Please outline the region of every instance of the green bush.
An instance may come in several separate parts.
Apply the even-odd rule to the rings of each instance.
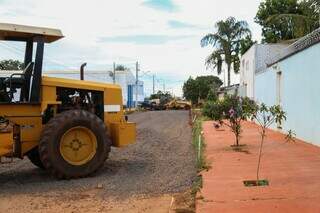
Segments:
[[[208,117],[216,121],[229,127],[235,135],[236,139],[235,145],[239,147],[239,141],[241,133],[241,122],[248,119],[252,118],[252,117],[255,112],[257,107],[256,103],[252,100],[246,97],[240,97],[232,95],[226,95],[223,100],[211,101],[206,102],[203,109],[203,114]]]
[[[207,97],[207,100],[210,101],[217,101],[218,97],[216,92],[212,90],[209,90]]]

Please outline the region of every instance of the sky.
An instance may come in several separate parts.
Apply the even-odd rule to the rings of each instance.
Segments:
[[[196,0],[71,0],[0,0],[0,22],[56,28],[61,29],[65,37],[57,42],[46,45],[44,70],[77,70],[83,62],[88,62],[87,70],[98,70],[111,69],[113,62],[126,65],[134,71],[135,61],[139,61],[141,78],[145,83],[145,92],[149,95],[152,91],[152,75],[156,75],[156,90],[163,89],[164,82],[166,89],[178,96],[182,96],[182,85],[190,76],[194,77],[209,74],[217,75],[216,71],[206,70],[204,63],[206,57],[212,52],[212,47],[201,48],[200,43],[201,38],[208,33],[214,32],[214,23],[233,15],[239,20],[247,20],[255,40],[261,41],[261,28],[253,22],[260,2],[259,0]],[[18,44],[6,45],[0,42],[0,59],[11,58],[22,58],[24,47]],[[237,83],[239,76],[232,75],[232,82]],[[223,79],[223,74],[219,77]]]

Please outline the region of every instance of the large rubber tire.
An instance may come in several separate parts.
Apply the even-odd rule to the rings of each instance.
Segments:
[[[84,177],[94,173],[103,165],[109,154],[111,147],[111,143],[106,126],[102,120],[94,114],[83,110],[69,110],[71,111],[66,111],[59,114],[50,120],[46,125],[41,135],[39,147],[40,158],[45,168],[54,176],[60,179],[67,179]],[[81,165],[73,165],[65,160],[60,152],[60,145],[62,136],[69,130],[75,127],[83,127],[92,131],[97,140],[97,145],[96,152],[92,159],[86,163]]]
[[[32,163],[33,164],[38,167],[42,169],[45,169],[44,165],[42,163],[40,158],[39,151],[38,147],[37,147],[33,149],[27,153],[27,156],[28,158]]]

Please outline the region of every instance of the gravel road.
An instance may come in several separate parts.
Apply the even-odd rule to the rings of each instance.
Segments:
[[[101,198],[106,199],[124,199],[139,195],[155,196],[163,194],[182,192],[190,188],[197,175],[197,171],[195,165],[195,154],[191,142],[191,129],[188,123],[188,111],[153,111],[151,112],[135,113],[129,116],[129,120],[137,123],[137,143],[126,148],[121,149],[113,148],[109,158],[102,169],[97,173],[91,177],[74,180],[64,180],[60,181],[48,176],[46,172],[33,166],[28,159],[18,160],[13,163],[0,165],[0,205],[11,196],[14,203],[16,201],[13,196],[20,195],[31,198],[34,197],[56,197],[61,200],[68,199],[68,193],[74,199],[83,192],[103,188],[95,193]]]

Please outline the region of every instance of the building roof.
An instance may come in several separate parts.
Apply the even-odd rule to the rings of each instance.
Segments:
[[[220,87],[218,92],[221,92],[229,90],[237,89],[240,85],[241,84],[235,84],[228,86]]]
[[[24,41],[30,40],[34,40],[35,37],[39,36],[43,37],[46,43],[50,43],[60,39],[64,37],[61,31],[62,30],[57,29],[38,27],[21,25],[5,23],[0,23],[0,40]]]
[[[275,44],[258,44],[256,47],[256,62],[256,73],[263,71],[266,69],[268,64],[274,60],[275,55],[276,55],[280,54],[283,50],[289,46],[291,44],[283,43],[279,43]]]
[[[267,63],[268,67],[269,67],[293,55],[310,47],[320,42],[320,28],[318,28],[318,29],[307,35],[303,37],[287,47],[282,50],[281,53],[277,54]]]

